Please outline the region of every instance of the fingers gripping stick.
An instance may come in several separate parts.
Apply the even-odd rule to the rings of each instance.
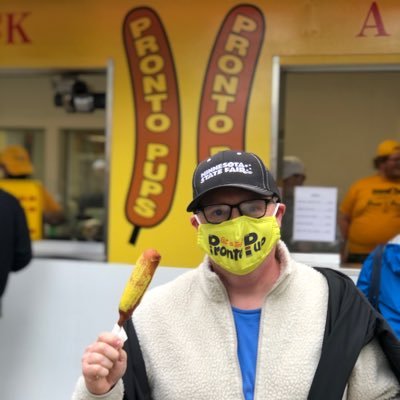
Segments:
[[[119,318],[118,322],[114,327],[113,332],[120,336],[122,340],[126,340],[126,335],[122,327],[125,321],[127,321],[131,316],[133,312],[140,302],[144,294],[150,283],[161,258],[160,254],[155,249],[147,249],[139,257],[126,285],[119,304]]]

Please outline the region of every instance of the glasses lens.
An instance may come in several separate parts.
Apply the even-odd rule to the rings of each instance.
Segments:
[[[259,218],[265,215],[266,211],[266,208],[269,201],[264,199],[259,199],[257,200],[253,200],[247,201],[240,203],[239,207],[241,214],[247,216],[255,218]]]
[[[202,210],[207,222],[211,223],[216,224],[229,220],[231,216],[233,208],[239,208],[240,214],[254,218],[260,218],[264,216],[266,212],[267,206],[272,200],[270,199],[257,199],[255,200],[251,200],[245,201],[235,205],[222,204],[206,206]]]
[[[231,211],[231,207],[228,205],[223,204],[221,205],[212,205],[204,207],[203,212],[207,221],[210,223],[220,223],[229,219]]]

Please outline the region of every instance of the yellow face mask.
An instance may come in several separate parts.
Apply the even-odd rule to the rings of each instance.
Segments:
[[[208,223],[199,225],[197,235],[197,243],[210,257],[217,264],[229,272],[236,275],[245,275],[256,269],[267,256],[280,238],[280,228],[274,215],[265,217],[259,219],[246,216],[243,216],[217,224],[212,224]]]

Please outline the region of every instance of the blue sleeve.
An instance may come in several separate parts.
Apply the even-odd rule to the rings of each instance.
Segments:
[[[370,287],[372,271],[374,255],[375,255],[376,249],[371,253],[370,253],[366,260],[364,262],[360,271],[360,273],[357,282],[357,287],[363,292],[366,297],[368,297]]]

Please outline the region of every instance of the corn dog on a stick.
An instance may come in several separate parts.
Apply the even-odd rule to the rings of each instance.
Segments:
[[[129,319],[133,312],[140,302],[142,297],[150,283],[156,269],[159,264],[161,257],[157,251],[153,249],[147,249],[139,257],[122,294],[119,305],[119,317],[118,324],[121,328],[125,321]]]

